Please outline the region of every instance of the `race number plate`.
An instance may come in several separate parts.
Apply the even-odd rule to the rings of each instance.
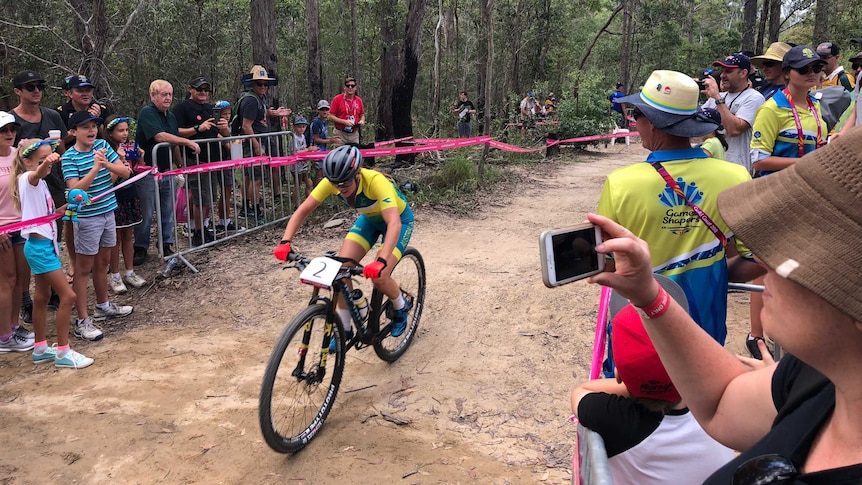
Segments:
[[[300,274],[300,279],[302,283],[325,289],[330,289],[342,265],[343,264],[331,258],[323,257],[317,257],[312,260]]]

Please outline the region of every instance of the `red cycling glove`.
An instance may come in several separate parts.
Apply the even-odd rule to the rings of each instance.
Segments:
[[[276,259],[287,262],[288,256],[291,251],[291,242],[287,240],[282,240],[279,245],[276,246],[273,251],[273,254]]]
[[[379,278],[382,272],[387,266],[387,262],[383,257],[378,257],[376,261],[364,266],[363,271],[363,277],[374,279]]]

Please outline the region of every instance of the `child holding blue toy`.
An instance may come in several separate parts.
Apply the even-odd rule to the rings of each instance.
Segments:
[[[35,290],[32,316],[35,336],[35,342],[31,360],[36,364],[53,362],[56,367],[78,369],[90,366],[94,360],[70,349],[69,338],[71,309],[75,299],[75,294],[67,283],[59,257],[56,225],[52,221],[21,230],[21,236],[25,238],[24,254],[35,277]],[[15,206],[21,210],[23,221],[51,215],[55,212],[54,203],[44,178],[51,173],[51,167],[60,161],[60,155],[54,152],[58,142],[53,140],[21,140],[13,164],[13,174],[18,183],[12,186],[12,196]],[[48,347],[46,326],[48,302],[51,288],[58,294],[59,302],[55,322],[57,333],[57,342],[53,347]],[[70,194],[84,200],[86,194]]]

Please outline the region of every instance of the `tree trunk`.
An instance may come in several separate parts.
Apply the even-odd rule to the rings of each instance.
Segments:
[[[103,90],[103,97],[112,98],[112,93],[109,88],[108,71],[105,65],[105,51],[107,43],[107,21],[105,7],[105,0],[71,0],[70,4],[75,12],[72,16],[75,30],[80,47],[82,60],[78,73],[85,75],[97,86]]]
[[[745,0],[743,8],[743,25],[742,50],[752,51],[758,53],[762,53],[761,46],[756,46],[757,22],[757,0]]]
[[[319,12],[319,5],[318,0],[306,0],[307,57],[307,73],[309,85],[310,101],[311,108],[316,108],[318,100],[323,99],[323,85],[320,48],[319,39],[320,35]]]
[[[758,29],[755,52],[760,53],[764,52],[764,40],[767,35],[766,31],[767,31],[768,20],[770,9],[770,2],[776,2],[780,0],[764,0],[761,8],[759,25]]]
[[[492,92],[493,72],[494,33],[492,16],[494,0],[480,0],[482,23],[487,27],[483,32],[487,35],[486,54],[486,61],[484,64],[483,74],[485,81],[484,98],[478,101],[484,105],[484,125],[483,134],[487,136],[490,132],[491,118],[491,114],[493,110]],[[484,172],[485,164],[489,151],[489,145],[485,143],[480,159],[477,170],[478,180],[481,182],[484,178]]]
[[[421,53],[421,40],[422,28],[427,0],[409,0],[406,29],[404,41],[403,62],[400,74],[396,79],[393,88],[391,107],[392,111],[393,135],[395,139],[413,136],[412,117],[412,105],[419,66],[419,57]],[[400,163],[411,162],[415,159],[415,155],[396,155],[396,164]]]
[[[350,13],[351,17],[351,53],[350,62],[351,71],[349,75],[357,79],[361,79],[361,74],[359,71],[359,62],[358,47],[359,43],[358,38],[358,32],[357,9],[356,0],[349,0]]]
[[[835,13],[832,10],[832,0],[817,0],[815,9],[815,13],[813,33],[814,46],[820,43],[829,40],[829,17]]]
[[[278,77],[278,59],[276,46],[275,13],[274,0],[250,0],[251,21],[252,55],[254,64],[259,64],[265,67],[271,77]],[[279,93],[278,86],[271,86],[268,90],[268,96],[273,106],[279,101]]]
[[[778,41],[779,34],[779,30],[781,23],[781,13],[782,3],[778,0],[771,0],[770,7],[768,37],[769,43],[776,42]],[[762,50],[757,52],[763,52]]]
[[[432,115],[432,132],[431,137],[435,138],[439,137],[440,131],[440,113],[441,97],[440,76],[441,34],[443,27],[443,0],[438,0],[438,20],[435,27],[434,36],[435,53],[432,80],[433,88]]]
[[[634,32],[634,23],[631,11],[633,0],[622,0],[621,5],[614,11],[613,18],[620,9],[623,15],[621,23],[622,25],[622,39],[620,65],[621,75],[621,81],[624,85],[624,89],[628,92],[630,77],[632,53],[632,48]],[[575,93],[576,98],[578,93]]]
[[[399,63],[395,30],[397,13],[392,8],[392,4],[386,0],[380,0],[377,5],[381,22],[381,40],[382,48],[381,61],[380,88],[377,105],[377,122],[375,139],[379,141],[392,139],[392,99],[394,86],[399,73]]]

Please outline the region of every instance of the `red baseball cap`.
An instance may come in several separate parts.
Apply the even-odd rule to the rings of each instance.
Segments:
[[[640,313],[633,305],[629,304],[624,307],[612,318],[612,348],[617,375],[624,384],[632,396],[661,400],[675,403],[682,400],[663,365],[643,325]]]

